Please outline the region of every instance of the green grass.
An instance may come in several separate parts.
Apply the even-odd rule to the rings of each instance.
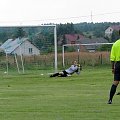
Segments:
[[[88,68],[84,69],[83,70],[79,76],[75,75],[65,78],[49,78],[49,77],[45,72],[46,71],[36,71],[22,75],[23,74],[17,75],[19,74],[10,74],[6,75],[1,73],[0,82],[0,120],[119,120],[120,114],[119,116],[120,106],[120,96],[115,95],[114,97],[113,104],[108,106],[107,102],[108,98],[109,90],[111,86],[113,76],[112,76],[110,68],[104,67],[101,68],[87,69]],[[46,75],[41,76],[40,74],[44,72]]]

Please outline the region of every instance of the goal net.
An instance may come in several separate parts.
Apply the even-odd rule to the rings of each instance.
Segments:
[[[81,64],[84,66],[93,66],[106,65],[110,64],[110,51],[113,43],[93,43],[89,44],[67,44],[63,45],[62,49],[62,53],[63,67],[68,66],[66,65],[70,64],[71,61],[75,60],[79,61],[77,62]]]
[[[25,73],[29,71],[30,70],[36,71],[39,70],[47,70],[52,69],[55,71],[57,71],[57,40],[56,25],[40,25],[36,26],[6,26],[0,27],[0,36],[1,44],[0,49],[1,47],[0,56],[0,72],[5,73],[12,72]]]

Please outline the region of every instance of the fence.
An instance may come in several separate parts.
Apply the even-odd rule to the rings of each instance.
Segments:
[[[109,56],[110,58],[110,52],[106,51],[102,52],[78,52],[80,53],[76,52],[66,52],[65,55],[65,67],[67,67],[71,65],[72,61],[76,60],[79,61],[80,64],[82,64],[82,66],[92,66],[92,67],[104,65],[109,65],[110,63]],[[23,56],[23,61],[25,70],[43,70],[54,69],[54,54],[47,54],[49,55],[29,56]],[[6,61],[6,56],[4,55],[5,56],[0,56],[0,71],[5,71],[6,69],[6,64],[8,64],[8,68],[10,72],[11,69],[12,71],[17,70],[17,68],[15,58],[13,55],[8,55],[8,57]],[[62,54],[58,54],[58,69],[63,69],[62,62]],[[21,60],[20,56],[17,56],[18,65],[20,69],[22,69]]]

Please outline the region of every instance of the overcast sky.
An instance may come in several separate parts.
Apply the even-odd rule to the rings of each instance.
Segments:
[[[120,22],[120,0],[0,0],[0,25],[13,25],[36,24],[55,23],[64,23],[71,22],[75,23],[86,22]]]

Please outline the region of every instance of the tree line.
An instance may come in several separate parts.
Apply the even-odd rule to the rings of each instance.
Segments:
[[[31,42],[36,45],[39,49],[46,49],[46,48],[50,51],[52,51],[54,43],[54,27],[42,27],[36,26],[38,27],[0,27],[0,42],[2,43],[6,41],[6,40],[11,38],[14,39],[20,37],[28,37],[30,41]],[[57,40],[59,41],[62,35],[63,38],[65,34],[81,34],[85,36],[90,38],[95,37],[105,37],[105,30],[110,26],[115,25],[119,25],[120,23],[118,22],[112,22],[94,23],[89,23],[86,22],[82,23],[78,23],[74,24],[72,23],[61,24],[57,24]],[[117,35],[116,34],[118,33],[114,32],[113,36],[112,34],[113,39],[115,39]],[[65,41],[61,41],[64,42],[63,45],[65,42]]]

